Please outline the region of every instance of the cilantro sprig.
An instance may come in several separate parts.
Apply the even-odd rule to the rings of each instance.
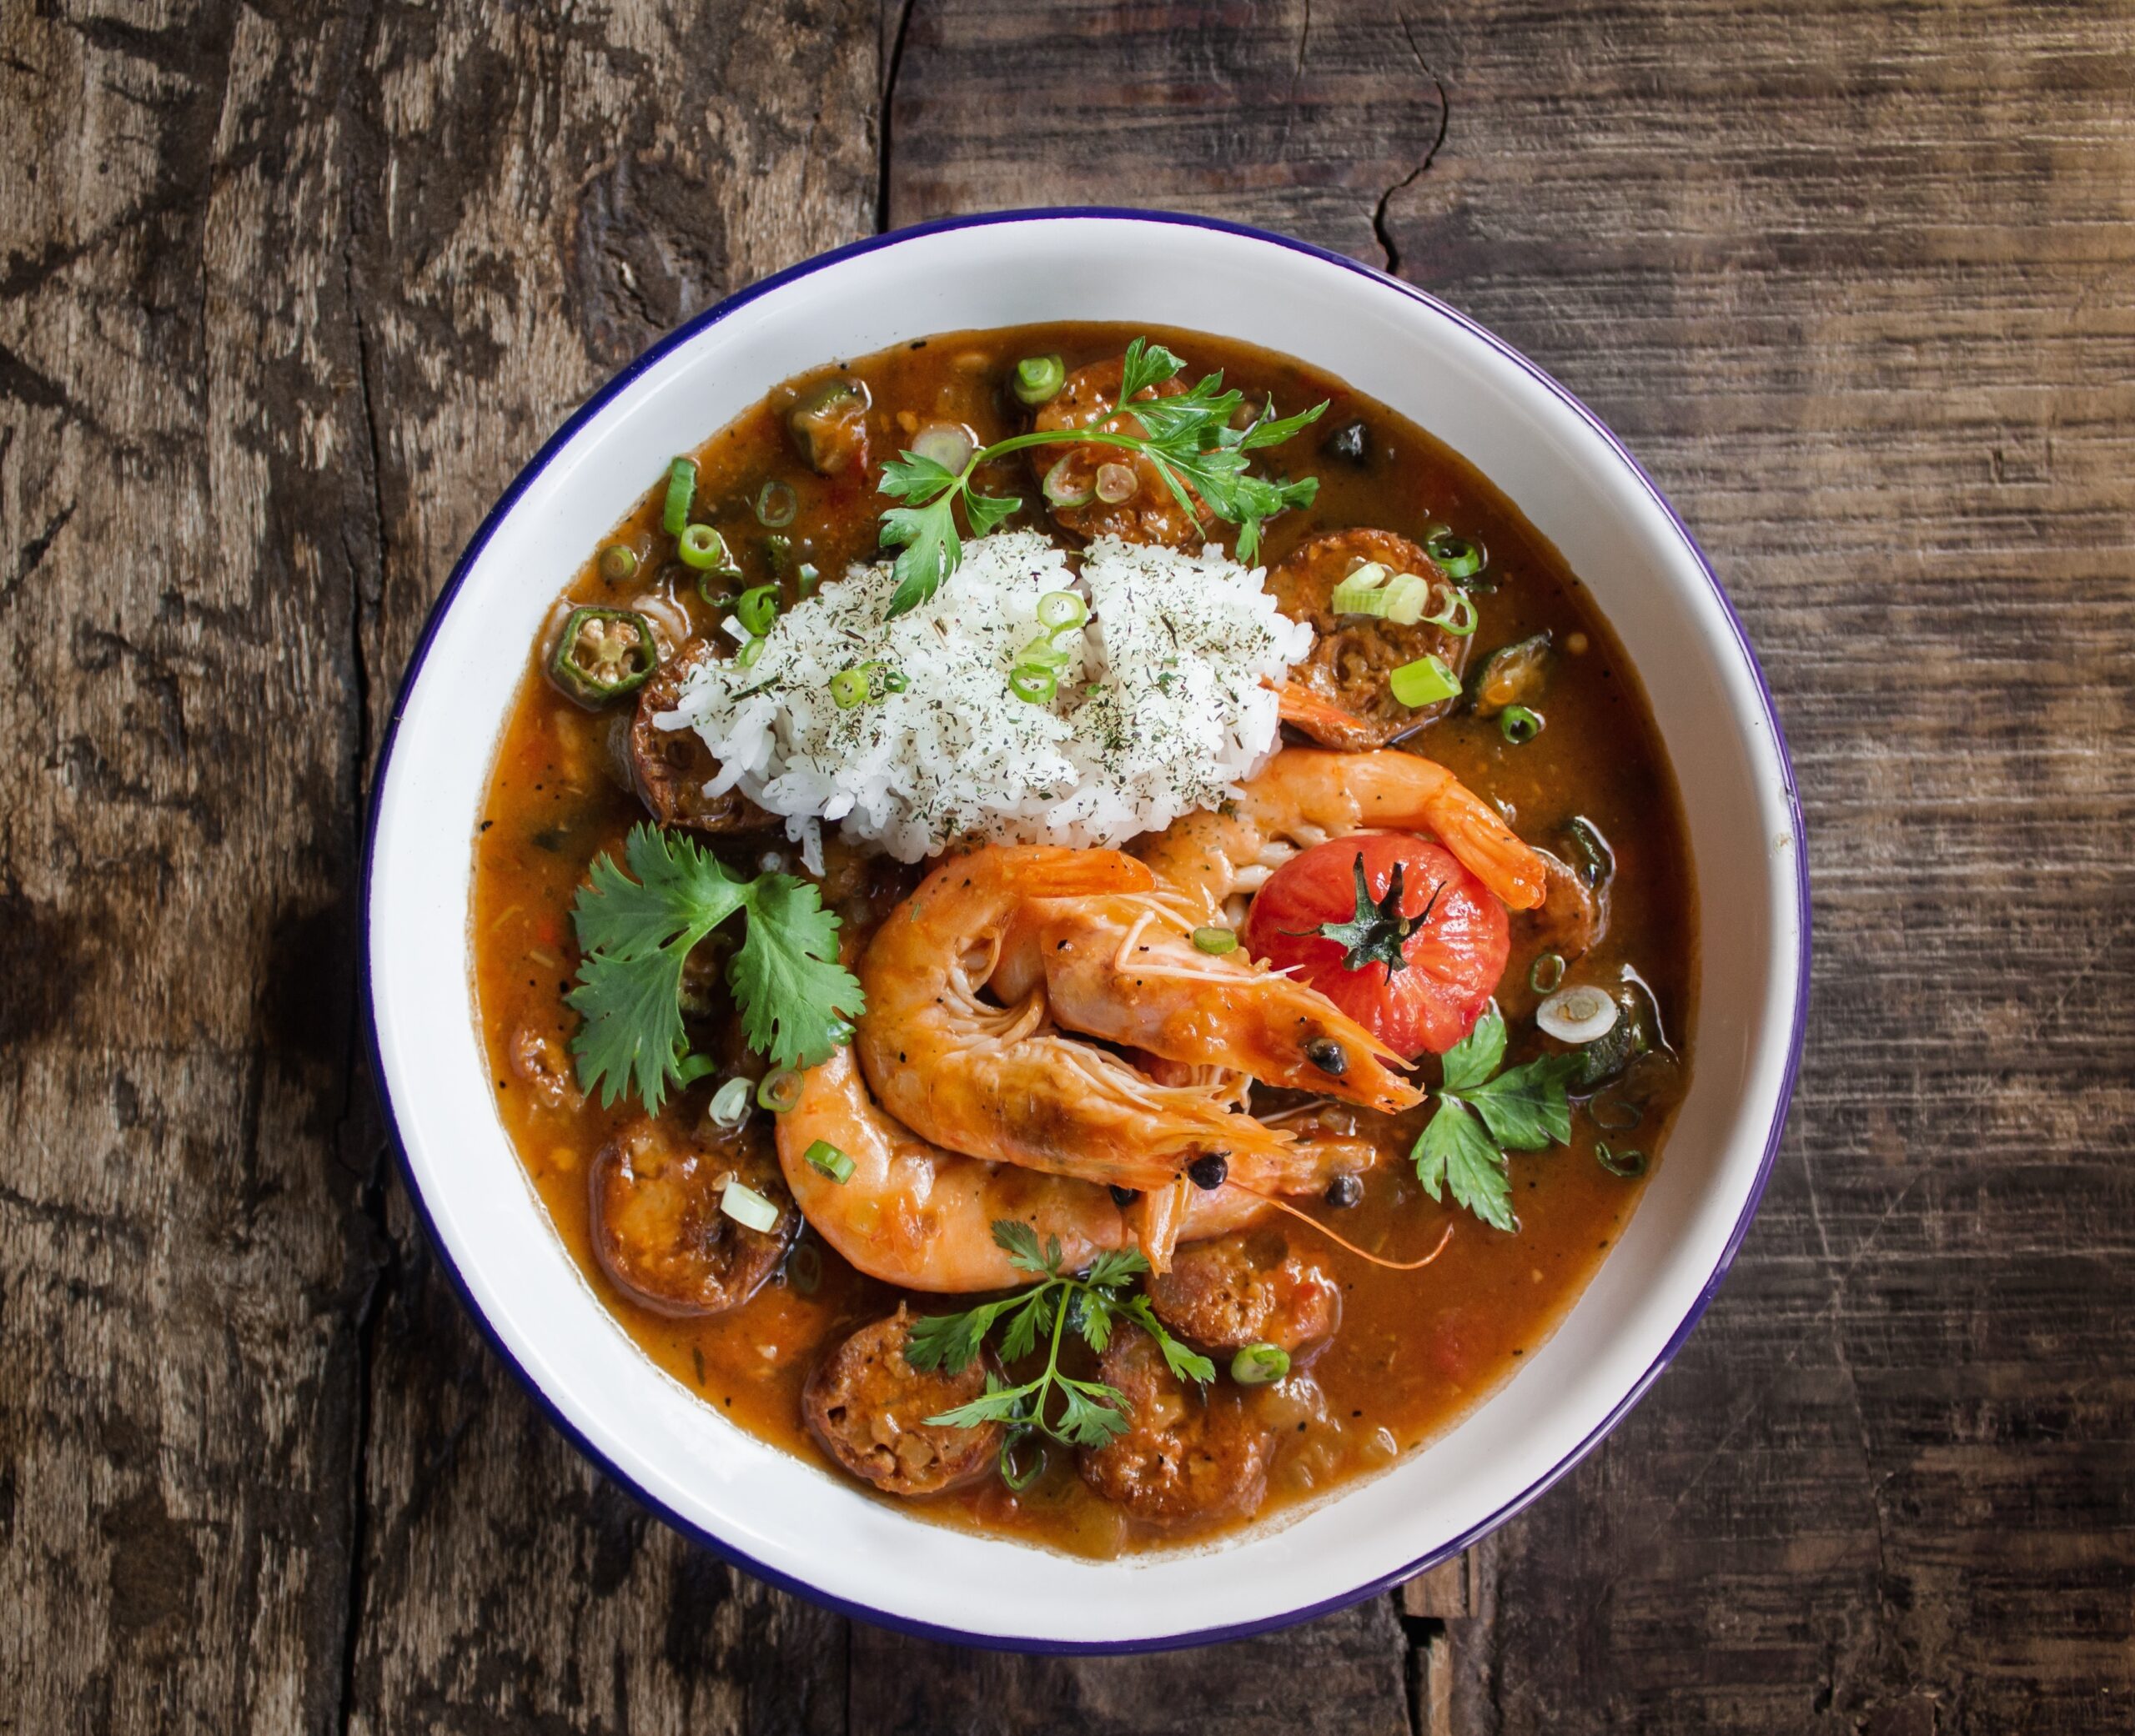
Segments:
[[[1105,1252],[1080,1276],[1062,1272],[1062,1250],[1057,1237],[1042,1247],[1028,1224],[1004,1219],[992,1223],[992,1237],[1017,1270],[1043,1281],[1029,1289],[957,1314],[923,1317],[912,1326],[904,1355],[914,1369],[961,1372],[978,1356],[988,1335],[1000,1327],[997,1352],[1003,1362],[1014,1363],[1046,1343],[1046,1365],[1033,1379],[1012,1386],[989,1370],[982,1397],[926,1421],[939,1426],[967,1427],[997,1422],[1007,1425],[1000,1459],[1001,1475],[1012,1488],[1021,1487],[1035,1472],[1017,1473],[1012,1455],[1026,1437],[1037,1433],[1068,1446],[1100,1448],[1127,1431],[1132,1410],[1123,1394],[1106,1382],[1069,1377],[1058,1367],[1062,1347],[1069,1330],[1100,1355],[1123,1321],[1150,1333],[1175,1377],[1206,1383],[1215,1377],[1214,1364],[1171,1336],[1143,1294],[1122,1295],[1126,1285],[1150,1269],[1145,1257],[1133,1248]]]
[[[605,853],[596,859],[572,909],[582,959],[567,1002],[585,1021],[571,1043],[581,1086],[608,1106],[629,1090],[656,1114],[667,1094],[709,1070],[710,1063],[689,1056],[681,1006],[684,963],[691,950],[737,911],[746,913],[746,935],[727,969],[748,1044],[778,1067],[813,1066],[846,1040],[865,1003],[859,983],[837,961],[838,917],[822,909],[816,887],[791,876],[769,872],[751,880],[736,877],[689,837],[641,823],[632,830],[624,845],[629,874]]]
[[[1183,509],[1198,518],[1202,507],[1238,528],[1237,559],[1249,564],[1257,554],[1262,523],[1288,507],[1309,505],[1317,494],[1318,479],[1273,479],[1250,473],[1250,454],[1289,439],[1326,410],[1325,402],[1289,418],[1275,418],[1271,401],[1262,415],[1241,429],[1233,422],[1244,399],[1240,390],[1223,389],[1221,372],[1213,373],[1178,395],[1132,403],[1139,392],[1173,379],[1185,365],[1176,354],[1138,337],[1126,348],[1118,409],[1142,424],[1142,436],[1088,427],[1036,430],[977,449],[960,472],[910,451],[885,466],[879,490],[905,504],[882,513],[880,546],[898,549],[892,571],[898,582],[887,613],[894,619],[931,598],[962,562],[962,542],[954,509],[961,500],[972,537],[983,537],[1022,506],[1021,498],[973,492],[972,480],[982,464],[1013,452],[1051,444],[1097,444],[1131,451],[1151,459]]]
[[[1504,1019],[1494,1003],[1465,1038],[1445,1053],[1438,1108],[1410,1152],[1419,1181],[1435,1202],[1449,1187],[1454,1202],[1494,1228],[1512,1232],[1519,1227],[1511,1207],[1508,1151],[1533,1151],[1570,1141],[1571,1129],[1566,1084],[1580,1063],[1578,1056],[1545,1056],[1519,1067],[1499,1072],[1508,1039]]]

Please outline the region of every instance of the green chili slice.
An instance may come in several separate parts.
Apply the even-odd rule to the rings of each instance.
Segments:
[[[695,461],[686,457],[676,457],[671,464],[662,517],[662,529],[667,534],[679,538],[688,524],[690,510],[694,500],[698,472]]]
[[[641,685],[657,666],[660,655],[647,619],[634,611],[583,607],[573,610],[566,620],[547,666],[551,680],[560,690],[583,705],[595,708]]]

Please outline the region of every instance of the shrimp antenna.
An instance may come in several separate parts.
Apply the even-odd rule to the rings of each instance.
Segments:
[[[1411,1262],[1391,1262],[1365,1250],[1346,1239],[1324,1223],[1281,1199],[1233,1182],[1228,1184],[1299,1219],[1349,1252],[1383,1269],[1407,1272],[1420,1269],[1432,1264],[1444,1252],[1454,1234],[1454,1225],[1448,1223],[1439,1242],[1429,1254]]]

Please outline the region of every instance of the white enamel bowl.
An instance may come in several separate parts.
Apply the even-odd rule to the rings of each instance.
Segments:
[[[1352,262],[1272,235],[1148,213],[1070,212],[989,218],[906,231],[813,260],[715,308],[656,346],[576,413],[512,485],[475,539],[435,606],[398,703],[374,795],[364,901],[374,1058],[410,1189],[472,1311],[560,1426],[602,1467],[678,1528],[767,1578],[874,1621],[972,1643],[1042,1648],[1145,1648],[1236,1636],[1305,1618],[1372,1593],[1456,1550],[1535,1498],[1600,1439],[1664,1366],[1712,1294],[1747,1226],[1781,1133],[1806,993],[1807,902],[1800,823],[1771,703],[1736,620],[1696,546],[1653,484],[1600,422],[1530,363],[1434,299]],[[468,978],[472,837],[493,753],[530,642],[575,565],[666,464],[791,374],[932,333],[1073,319],[1196,328],[1299,356],[1389,404],[1464,454],[1565,554],[1642,671],[1683,792],[1705,921],[1694,1083],[1660,1168],[1621,1242],[1553,1337],[1460,1426],[1392,1470],[1295,1518],[1200,1550],[1104,1564],[926,1524],[741,1432],[638,1352],[580,1277],[522,1174],[493,1106]]]

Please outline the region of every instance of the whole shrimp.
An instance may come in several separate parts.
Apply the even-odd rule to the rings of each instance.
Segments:
[[[1135,842],[1132,851],[1204,920],[1221,916],[1233,895],[1255,891],[1289,855],[1328,840],[1366,830],[1428,831],[1511,909],[1525,911],[1541,904],[1548,885],[1545,865],[1494,809],[1441,765],[1401,750],[1388,750],[1354,753],[1293,746],[1280,750],[1223,810],[1186,815],[1162,832]],[[1285,715],[1309,699],[1284,690]]]
[[[1142,1192],[1163,1187],[1191,1167],[1199,1177],[1229,1178],[1257,1192],[1306,1192],[1329,1180],[1326,1155],[1231,1106],[1235,1087],[1222,1081],[1163,1086],[1107,1051],[1052,1029],[1043,986],[1034,986],[1013,1006],[989,1002],[980,992],[998,964],[1005,936],[1023,901],[1153,891],[1150,870],[1117,851],[994,845],[943,864],[877,931],[858,970],[868,1004],[854,1040],[867,1079],[885,1110],[932,1142],[966,1154]]]
[[[777,1119],[777,1151],[788,1187],[809,1225],[856,1268],[887,1282],[923,1292],[966,1292],[1017,1287],[1032,1281],[992,1239],[994,1222],[1010,1219],[1030,1225],[1042,1244],[1057,1237],[1065,1270],[1080,1269],[1102,1252],[1138,1242],[1160,1271],[1173,1243],[1213,1237],[1252,1222],[1268,1209],[1267,1202],[1236,1187],[1189,1188],[1181,1212],[1168,1191],[1121,1206],[1106,1187],[1012,1165],[992,1163],[942,1150],[900,1125],[873,1102],[850,1046],[841,1046],[824,1062],[804,1074],[799,1101]],[[854,1167],[841,1183],[807,1161],[806,1152],[820,1140],[846,1155]]]

